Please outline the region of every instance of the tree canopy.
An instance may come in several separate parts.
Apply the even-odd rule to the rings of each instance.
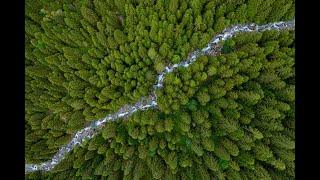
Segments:
[[[186,68],[182,67],[165,76],[164,87],[156,91],[157,97],[158,109],[136,112],[129,118],[106,124],[102,132],[82,146],[75,149],[51,172],[38,172],[27,174],[26,179],[200,179],[294,179],[295,139],[295,119],[294,115],[295,87],[294,55],[295,51],[293,31],[266,31],[262,33],[241,34],[222,43],[222,54],[217,56],[201,56],[193,64]],[[180,62],[187,58],[190,52],[205,47],[215,34],[219,33],[225,28],[236,23],[266,23],[274,21],[288,20],[294,17],[294,0],[276,0],[195,0],[191,1],[179,0],[74,0],[55,1],[49,0],[33,1],[27,0],[25,11],[25,120],[25,154],[27,163],[39,163],[51,159],[61,146],[69,142],[73,133],[91,122],[116,111],[124,105],[137,102],[141,97],[150,95],[157,76],[167,65]]]

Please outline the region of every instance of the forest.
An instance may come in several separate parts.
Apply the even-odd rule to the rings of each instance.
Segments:
[[[244,33],[222,43],[222,54],[215,56],[200,56],[195,63],[186,68],[180,68],[164,77],[164,87],[156,92],[158,99],[158,108],[137,112],[130,117],[106,124],[101,133],[77,147],[51,172],[35,172],[26,175],[26,179],[275,179],[295,179],[295,106],[294,31],[287,31],[268,31],[261,33]],[[25,9],[25,153],[26,163],[39,163],[51,159],[61,146],[69,142],[73,134],[94,120],[100,119],[126,105],[138,101],[141,97],[149,95],[155,82],[157,74],[163,70],[166,65],[180,62],[186,58],[190,52],[205,47],[212,37],[230,25],[248,23],[260,24],[294,19],[294,0],[143,0],[61,0],[57,1],[47,0],[27,1]]]

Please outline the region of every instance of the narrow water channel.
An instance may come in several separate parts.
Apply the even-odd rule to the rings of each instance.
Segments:
[[[170,73],[174,70],[179,67],[187,67],[194,62],[195,62],[198,57],[202,55],[206,55],[219,54],[222,49],[217,45],[222,41],[224,41],[233,37],[238,33],[249,32],[260,32],[268,30],[276,30],[295,29],[295,21],[294,19],[290,21],[285,21],[270,23],[262,25],[257,25],[253,23],[249,24],[239,25],[234,25],[230,27],[225,29],[222,33],[218,34],[209,42],[207,46],[200,50],[197,50],[191,53],[189,57],[185,61],[165,67],[164,71],[158,75],[156,83],[153,87],[154,89],[150,96],[141,98],[141,100],[136,103],[132,105],[126,105],[119,110],[118,112],[108,115],[104,118],[93,122],[88,126],[79,131],[75,134],[70,142],[66,145],[62,146],[60,150],[55,154],[51,160],[38,164],[25,164],[25,173],[36,171],[38,170],[49,171],[55,167],[59,163],[63,160],[66,154],[72,150],[75,146],[80,144],[86,140],[91,139],[94,135],[98,133],[105,123],[109,121],[114,121],[118,120],[123,117],[127,117],[139,110],[141,111],[151,108],[155,108],[157,105],[157,99],[155,95],[155,90],[163,87],[163,81],[166,74]]]

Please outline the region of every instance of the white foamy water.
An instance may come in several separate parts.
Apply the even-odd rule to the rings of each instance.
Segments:
[[[155,90],[163,87],[163,81],[166,74],[170,73],[179,67],[187,67],[194,62],[195,62],[198,57],[202,55],[215,54],[219,53],[221,50],[218,45],[221,41],[224,41],[233,37],[237,34],[243,32],[260,32],[268,30],[277,30],[294,29],[295,25],[295,20],[290,20],[292,21],[270,23],[262,25],[257,25],[253,23],[249,24],[239,25],[235,25],[225,29],[222,33],[218,34],[209,42],[207,46],[200,50],[197,50],[191,53],[190,58],[187,58],[185,61],[165,67],[165,70],[158,75],[156,83],[154,86],[154,90],[151,95],[147,98],[143,98],[139,101],[133,105],[126,105],[119,110],[118,112],[108,115],[103,119],[92,122],[90,126],[86,127],[75,134],[70,142],[66,145],[62,146],[58,152],[54,155],[52,159],[43,163],[39,164],[25,164],[25,173],[36,171],[38,170],[49,171],[62,161],[67,153],[71,151],[76,145],[79,145],[86,140],[91,139],[94,135],[98,133],[101,128],[106,123],[110,121],[115,121],[121,118],[130,116],[130,115],[139,110],[146,110],[157,106],[157,101],[155,93]]]

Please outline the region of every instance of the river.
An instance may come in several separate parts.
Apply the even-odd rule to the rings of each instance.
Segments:
[[[198,57],[202,55],[208,55],[219,54],[221,50],[220,46],[218,44],[222,41],[229,39],[242,32],[260,32],[268,30],[276,30],[295,29],[295,21],[294,19],[290,21],[285,21],[270,23],[262,25],[257,25],[253,23],[249,24],[239,25],[234,25],[226,29],[222,32],[214,37],[203,49],[192,52],[186,60],[181,62],[177,64],[169,65],[158,75],[156,83],[153,87],[154,89],[150,96],[141,98],[141,100],[134,104],[130,105],[126,105],[120,109],[115,113],[107,115],[106,117],[100,120],[94,121],[88,126],[79,131],[74,135],[72,139],[68,144],[61,147],[51,160],[38,164],[25,164],[25,173],[41,170],[45,171],[49,171],[62,161],[67,153],[71,151],[76,145],[79,145],[86,140],[91,139],[94,135],[98,133],[105,124],[110,121],[115,121],[120,119],[123,117],[127,117],[139,110],[142,111],[151,108],[155,108],[157,105],[157,98],[155,94],[155,90],[163,87],[163,82],[165,75],[173,71],[179,67],[187,67],[194,62],[195,62]]]

